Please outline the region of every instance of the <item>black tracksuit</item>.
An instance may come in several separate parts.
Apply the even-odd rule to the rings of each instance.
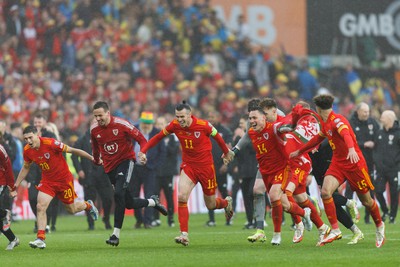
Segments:
[[[377,139],[375,139],[374,154],[374,162],[376,167],[377,175],[375,186],[375,192],[378,200],[384,213],[388,213],[388,209],[383,194],[386,189],[386,184],[389,183],[390,195],[390,221],[393,222],[397,215],[399,192],[400,160],[400,131],[399,122],[395,120],[393,127],[387,130],[383,128],[378,131]]]

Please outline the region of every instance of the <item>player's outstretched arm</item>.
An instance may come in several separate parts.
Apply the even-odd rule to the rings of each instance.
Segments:
[[[10,189],[10,193],[11,197],[15,197],[17,194],[16,189],[26,177],[29,171],[31,164],[32,163],[28,163],[24,162],[24,164],[22,168],[19,173],[15,183],[14,186],[9,188]]]
[[[95,160],[94,159],[93,156],[88,153],[87,152],[80,149],[75,148],[71,147],[68,146],[66,150],[67,153],[71,153],[80,157],[81,157],[85,158],[91,161]]]

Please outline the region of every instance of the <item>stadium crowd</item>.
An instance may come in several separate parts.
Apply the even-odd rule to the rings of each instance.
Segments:
[[[247,110],[249,99],[269,97],[275,100],[280,110],[287,114],[300,99],[311,103],[314,95],[330,93],[335,96],[333,110],[349,119],[360,102],[371,108],[371,117],[378,120],[384,110],[393,110],[395,114],[390,114],[389,130],[400,113],[400,95],[396,88],[393,69],[379,69],[376,64],[356,68],[350,63],[345,67],[317,68],[308,63],[307,59],[295,57],[283,48],[275,49],[254,42],[249,35],[249,28],[243,15],[238,15],[236,27],[231,28],[218,18],[210,0],[194,0],[185,6],[185,0],[47,0],[0,0],[0,132],[6,143],[10,132],[14,138],[21,139],[21,132],[11,132],[31,123],[39,111],[60,133],[62,141],[70,145],[86,133],[93,117],[91,108],[97,101],[107,101],[113,116],[125,119],[136,125],[140,123],[152,125],[157,117],[173,118],[177,104],[185,100],[196,116],[208,118],[214,113],[219,122],[234,132]],[[397,202],[392,204],[390,215],[387,207],[383,212],[392,224],[397,214]],[[15,174],[22,168],[21,155],[18,160],[13,160]],[[173,215],[169,210],[168,226],[174,226]],[[145,227],[155,226],[152,221],[138,222],[138,228],[143,222]],[[103,220],[107,229],[111,228],[107,215]],[[10,158],[16,159],[21,152],[15,152]],[[152,200],[150,206],[157,206],[158,201]],[[118,245],[117,241],[109,239],[111,245]],[[88,220],[90,230],[94,224]],[[178,242],[185,245],[187,240]],[[210,214],[210,221],[215,224]]]
[[[365,75],[360,75],[351,66],[326,70],[311,68],[305,59],[295,58],[288,52],[274,50],[254,43],[249,37],[249,28],[243,15],[238,17],[236,29],[228,28],[217,16],[212,7],[212,1],[194,1],[186,6],[182,0],[141,1],[137,0],[102,1],[80,0],[54,0],[50,1],[28,0],[19,0],[0,2],[0,117],[8,126],[13,122],[27,123],[35,111],[40,110],[47,112],[49,120],[57,125],[65,142],[84,133],[91,117],[89,108],[95,101],[107,99],[114,114],[138,123],[140,111],[147,110],[156,114],[173,113],[174,105],[184,99],[195,109],[195,113],[206,114],[213,110],[221,110],[223,123],[233,129],[246,109],[247,100],[253,97],[273,97],[283,111],[288,111],[300,98],[308,101],[319,91],[329,91],[336,96],[335,109],[346,116],[350,114],[357,102],[364,101],[372,107],[372,114],[377,118],[382,110],[392,108],[399,114],[398,96],[395,92],[393,80],[382,79],[376,70],[366,68],[359,70]]]

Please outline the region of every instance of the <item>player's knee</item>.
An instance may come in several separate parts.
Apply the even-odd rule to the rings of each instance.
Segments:
[[[47,206],[49,206],[43,203],[38,202],[36,206],[37,210],[38,213],[45,212],[46,212]]]

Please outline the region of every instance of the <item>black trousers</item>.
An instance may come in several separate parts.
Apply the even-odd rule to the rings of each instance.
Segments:
[[[164,176],[156,176],[155,191],[156,194],[158,194],[163,190],[166,199],[167,205],[168,214],[167,221],[168,219],[168,224],[170,224],[174,222],[174,210],[173,189],[173,175],[166,175]],[[160,214],[156,209],[154,212],[154,219],[157,220],[160,218]]]
[[[85,179],[91,179],[88,181],[82,181],[81,185],[82,184],[84,192],[84,197],[85,201],[90,200],[96,201],[98,195],[101,199],[101,203],[103,210],[103,222],[109,222],[111,209],[113,200],[113,191],[112,186],[109,179],[107,175],[103,172],[95,172],[87,174]],[[89,212],[86,212],[87,216],[88,225],[90,227],[94,226],[94,222],[92,217],[90,216]]]
[[[136,208],[147,207],[149,202],[145,199],[135,198],[132,191],[131,180],[132,175],[134,166],[133,160],[125,160],[119,164],[116,168],[107,174],[109,178],[112,185],[114,185],[114,199],[115,203],[114,220],[114,227],[121,229],[123,224],[124,219],[125,209],[132,209]]]
[[[133,194],[135,198],[139,198],[141,187],[143,186],[144,195],[146,199],[155,194],[156,176],[156,172],[154,169],[150,169],[145,166],[141,165],[136,165],[133,171]],[[148,207],[143,209],[135,209],[135,212],[134,212],[137,223],[143,223],[146,225],[150,225],[153,220],[154,212],[153,208]]]
[[[396,172],[385,172],[381,173],[377,173],[377,177],[374,184],[375,188],[376,197],[381,207],[383,213],[389,213],[389,210],[386,201],[384,197],[384,193],[386,190],[386,184],[389,183],[390,199],[390,212],[389,216],[395,219],[397,215],[398,204],[399,196],[397,177],[398,173]]]

